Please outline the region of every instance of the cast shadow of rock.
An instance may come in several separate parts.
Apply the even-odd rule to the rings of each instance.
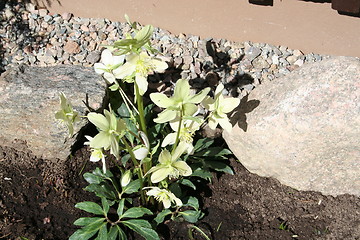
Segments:
[[[238,125],[238,127],[242,129],[245,132],[247,132],[248,125],[247,120],[246,114],[250,113],[251,112],[260,105],[260,101],[258,100],[248,100],[248,94],[241,99],[239,106],[231,113],[230,121],[233,126]]]

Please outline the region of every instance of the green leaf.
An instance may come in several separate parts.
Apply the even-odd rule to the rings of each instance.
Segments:
[[[224,172],[229,174],[234,175],[234,173],[230,166],[225,163],[221,161],[205,161],[205,166],[213,169],[217,171]]]
[[[118,230],[119,235],[119,239],[122,240],[127,240],[127,237],[124,231],[118,226],[116,226]]]
[[[101,184],[91,184],[87,186],[84,190],[95,193],[99,198],[104,197],[108,199],[112,199],[114,200],[116,199],[115,190],[113,186],[106,182],[102,182]]]
[[[101,215],[105,214],[104,213],[103,210],[100,205],[97,204],[93,202],[87,201],[83,202],[81,202],[76,204],[75,207],[90,213]]]
[[[107,235],[108,236],[108,240],[116,240],[119,232],[117,228],[118,227],[116,224],[115,226],[111,226]]]
[[[119,218],[120,219],[123,214],[125,199],[121,199],[118,205],[117,213]]]
[[[153,155],[156,153],[160,145],[160,141],[158,141],[158,143],[152,148],[151,153]]]
[[[121,157],[121,162],[124,167],[126,166],[126,164],[129,160],[131,156],[129,155],[131,154],[127,154]]]
[[[146,214],[150,215],[153,214],[149,209],[142,207],[134,207],[129,209],[120,217],[123,218],[137,218],[141,217]]]
[[[99,168],[96,168],[93,172],[93,174],[101,177],[105,179],[109,179],[113,177],[113,173],[112,175],[111,171],[106,171],[106,173],[102,173],[104,172]]]
[[[94,240],[108,240],[107,225],[105,222],[101,227],[98,234],[96,239]]]
[[[160,240],[160,239],[156,231],[153,230],[149,222],[145,220],[139,219],[129,219],[131,220],[122,221],[121,223],[128,227],[139,234],[147,240]]]
[[[187,210],[183,212],[179,212],[179,216],[180,214],[186,221],[191,223],[195,223],[201,218],[203,214],[202,215],[201,211],[189,210]]]
[[[229,150],[225,148],[219,147],[210,147],[212,148],[207,148],[201,151],[195,153],[194,156],[222,156],[231,154],[233,153]]]
[[[194,147],[194,151],[197,152],[207,148],[214,143],[214,140],[213,140],[209,138],[205,138],[203,139],[199,139],[196,143]]]
[[[176,182],[172,183],[169,187],[169,190],[174,194],[177,196],[181,196],[182,194],[181,188],[180,187],[178,183]]]
[[[125,118],[130,118],[130,116],[131,116],[129,111],[128,108],[127,108],[125,103],[121,103],[120,107],[117,109],[117,113],[118,113],[120,118],[124,119]]]
[[[106,216],[109,210],[110,206],[108,200],[106,198],[102,197],[101,199],[102,205],[104,212],[105,216]]]
[[[100,184],[104,179],[104,178],[99,176],[92,173],[87,172],[87,174],[86,172],[83,176],[86,181],[90,184]]]
[[[103,225],[104,224],[106,224],[107,223],[103,221],[107,220],[104,218],[100,218],[100,219],[96,221],[89,224],[81,229],[78,230],[72,234],[69,238],[69,240],[77,240],[81,239],[82,240],[86,240],[90,238],[96,234]]]
[[[199,208],[199,202],[197,198],[192,196],[190,196],[187,200],[185,204],[183,205],[185,206],[189,206],[195,209],[196,210],[200,209]]]
[[[204,170],[200,168],[199,168],[195,170],[194,170],[192,174],[190,175],[193,177],[199,177],[204,179],[208,181],[211,181],[212,177],[212,174],[208,171]]]
[[[179,184],[181,184],[185,186],[187,186],[193,189],[194,190],[196,190],[196,187],[190,180],[186,179],[181,179],[179,182]]]
[[[96,217],[83,217],[78,219],[73,223],[73,224],[77,226],[85,226],[97,221],[101,219],[103,222],[104,218]]]
[[[134,38],[137,40],[137,44],[136,44],[138,48],[142,47],[145,43],[149,41],[151,36],[152,36],[154,28],[150,25],[147,25],[144,27],[138,32],[137,33]]]
[[[140,180],[141,179],[137,179],[131,182],[125,187],[123,188],[123,192],[127,194],[129,194],[133,193],[138,192],[141,185]]]
[[[170,209],[164,209],[162,212],[158,213],[155,219],[154,219],[158,225],[159,224],[162,223],[167,215],[170,215],[172,213]]]

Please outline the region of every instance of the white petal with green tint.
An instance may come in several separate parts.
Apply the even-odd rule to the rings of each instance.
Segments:
[[[161,147],[165,147],[165,146],[174,144],[176,140],[177,133],[176,132],[174,133],[169,133],[164,139],[161,145]]]
[[[162,151],[159,156],[159,159],[158,160],[160,164],[169,164],[171,161],[171,156],[170,152],[166,149],[162,150]]]
[[[178,161],[174,163],[173,162],[173,166],[179,171],[180,175],[185,176],[190,176],[192,174],[192,170],[186,162],[182,161]]]
[[[154,122],[159,123],[164,123],[172,120],[176,118],[177,114],[177,112],[173,110],[169,110],[167,109],[165,110],[159,114],[158,115],[158,116],[155,120],[154,118]]]
[[[168,98],[165,94],[161,93],[151,93],[150,95],[150,99],[158,106],[162,108],[167,108],[175,104],[174,100],[170,98]]]
[[[141,73],[136,73],[135,77],[135,81],[137,85],[139,90],[139,94],[142,96],[147,91],[148,87],[148,85],[147,78],[140,74]]]
[[[90,112],[87,116],[90,122],[92,123],[101,130],[104,131],[110,130],[109,129],[109,123],[106,118],[102,114]]]
[[[168,64],[165,62],[159,59],[158,59],[154,58],[156,59],[151,60],[151,64],[155,65],[154,66],[154,71],[157,72],[161,73],[165,71],[168,67]]]
[[[221,101],[222,111],[224,113],[228,113],[235,109],[239,104],[240,103],[240,99],[238,98],[224,98],[222,102]]]
[[[99,148],[109,149],[110,145],[111,145],[111,141],[110,137],[111,135],[107,132],[101,131],[103,132],[99,132],[90,142],[90,147],[95,148]]]
[[[184,79],[179,79],[176,83],[174,93],[174,97],[176,101],[181,101],[185,99],[189,98],[190,92],[190,86],[188,82],[188,80]]]
[[[185,144],[182,142],[180,142],[176,148],[172,156],[171,157],[171,161],[174,162],[178,159],[180,158],[180,157],[185,151],[187,147],[186,144]]]
[[[206,88],[201,91],[195,95],[191,97],[188,101],[190,103],[195,103],[197,104],[201,102],[206,97],[210,90],[209,86],[208,88]]]
[[[151,182],[153,183],[157,183],[163,180],[168,177],[171,173],[172,172],[172,168],[170,166],[168,167],[163,167],[153,172],[151,176]]]
[[[123,78],[131,76],[135,71],[137,66],[129,62],[126,62],[125,64],[119,67],[113,71],[113,73],[116,79],[123,79]]]

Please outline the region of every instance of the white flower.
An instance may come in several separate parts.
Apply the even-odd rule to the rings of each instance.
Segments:
[[[179,79],[176,83],[173,96],[169,97],[162,93],[150,93],[150,99],[158,106],[166,109],[160,113],[156,119],[154,119],[154,122],[159,123],[163,123],[174,120],[178,116],[180,111],[182,111],[182,116],[192,116],[198,111],[198,107],[195,104],[201,103],[206,96],[210,90],[210,88],[205,88],[195,95],[190,93],[190,86],[188,80],[184,79]]]
[[[141,144],[135,147],[133,151],[134,154],[136,159],[138,160],[142,160],[148,155],[149,151],[150,144],[148,139],[145,133],[141,131],[139,131],[139,134],[144,144]]]
[[[110,153],[119,158],[119,146],[118,142],[121,137],[125,135],[127,129],[125,121],[121,119],[117,119],[114,112],[112,110],[111,112],[105,109],[104,111],[104,115],[97,113],[92,112],[87,115],[89,121],[94,124],[98,129],[99,127],[99,132],[94,138],[90,140],[90,147],[97,149],[101,149],[102,148],[106,150],[110,149]]]
[[[92,148],[91,151],[90,161],[93,162],[97,162],[101,160],[103,165],[103,173],[106,173],[106,169],[105,156],[101,148]],[[89,136],[84,136],[90,141],[83,143],[86,145],[90,145],[90,143],[93,139],[93,138]]]
[[[209,127],[212,129],[216,129],[217,125],[220,124],[220,126],[228,132],[230,132],[232,128],[232,126],[226,114],[230,112],[238,106],[240,102],[240,98],[225,98],[222,94],[222,90],[224,89],[224,85],[223,84],[219,84],[216,89],[215,94],[215,100],[210,97],[205,98],[203,102],[202,102],[206,109],[207,109],[211,112],[209,116]]]
[[[108,82],[110,84],[115,82],[115,77],[113,73],[113,70],[117,69],[119,66],[123,64],[125,58],[122,54],[122,56],[113,56],[110,50],[106,49],[102,52],[101,57],[101,63],[96,63],[94,64],[94,68],[96,73],[104,76],[104,77]]]
[[[163,180],[168,177],[171,179],[176,179],[180,176],[189,176],[192,174],[192,170],[189,166],[185,161],[180,161],[178,160],[185,150],[187,146],[181,141],[172,155],[167,149],[162,150],[158,158],[159,164],[151,168],[146,174],[152,173],[151,178],[151,183],[157,183]]]
[[[189,120],[185,120],[182,125],[180,129],[179,138],[180,142],[181,142],[186,145],[186,150],[188,154],[192,154],[194,147],[192,144],[193,140],[193,137],[195,133],[200,127],[202,123],[202,119],[199,119],[199,121]],[[171,145],[175,143],[179,128],[179,120],[178,122],[176,118],[173,122],[170,122],[170,125],[174,132],[173,133],[169,133],[164,139],[162,143],[161,147],[164,147],[168,145]]]
[[[143,95],[147,91],[148,85],[147,78],[150,73],[154,72],[158,72],[160,73],[165,71],[168,67],[167,63],[159,59],[151,57],[146,52],[142,52],[139,54],[133,54],[127,55],[125,64],[114,70],[114,74],[117,79],[124,79],[129,81],[129,77],[134,76],[135,78],[135,82],[138,86],[140,95]]]
[[[157,187],[146,187],[142,189],[152,189],[146,192],[146,194],[149,196],[153,196],[158,202],[162,202],[165,209],[171,207],[171,203],[175,202],[178,207],[182,206],[182,201],[178,198],[171,192],[165,189],[161,189]]]

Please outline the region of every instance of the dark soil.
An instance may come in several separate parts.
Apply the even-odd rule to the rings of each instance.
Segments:
[[[204,195],[203,206],[207,215],[196,225],[213,239],[218,240],[233,239],[237,240],[246,239],[360,239],[360,198],[350,195],[344,195],[336,197],[326,196],[316,192],[302,192],[282,185],[274,179],[260,177],[250,173],[239,163],[232,159],[231,164],[237,174],[233,175],[224,175],[215,177],[213,183],[203,189]],[[72,223],[85,213],[73,207],[77,202],[94,199],[93,195],[82,190],[86,185],[80,172],[85,165],[84,172],[94,168],[96,164],[88,162],[89,155],[85,147],[76,152],[75,156],[63,162],[36,158],[27,150],[23,143],[19,142],[10,147],[0,146],[0,239],[19,239],[25,237],[31,240],[49,239],[54,240],[65,240],[77,229]],[[163,239],[189,239],[188,234],[189,223],[170,222],[162,227]],[[195,239],[204,239],[198,234],[194,232]]]

